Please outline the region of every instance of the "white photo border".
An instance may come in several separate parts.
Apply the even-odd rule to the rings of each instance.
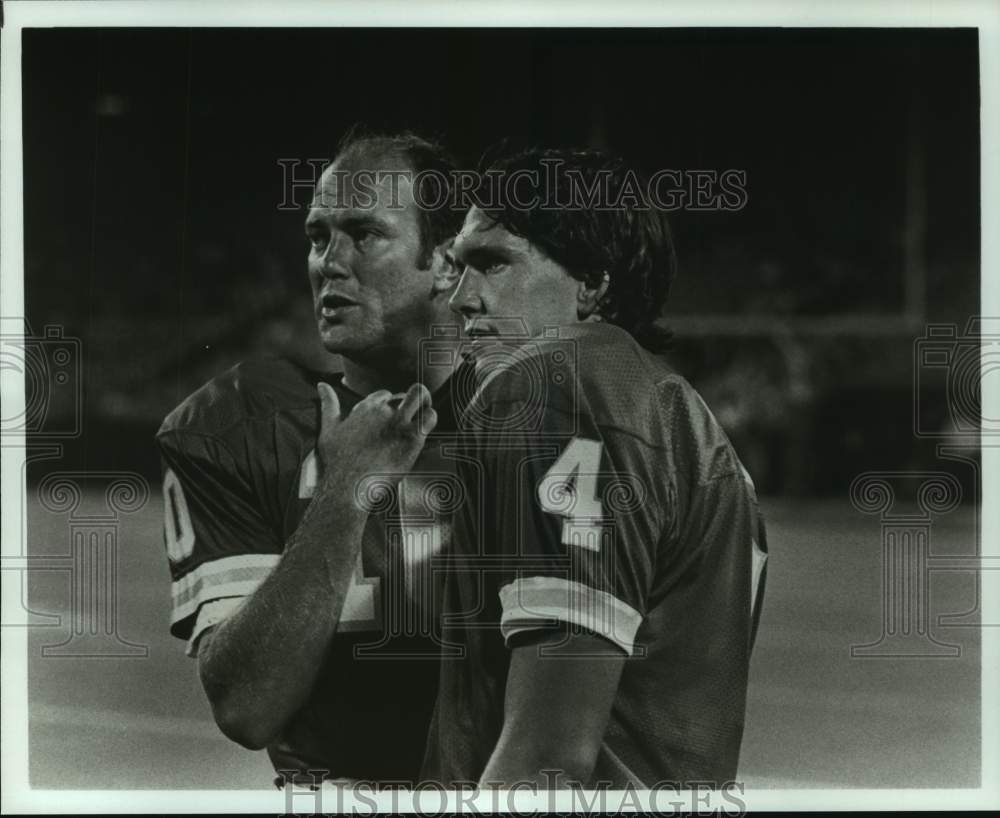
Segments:
[[[979,29],[981,108],[981,315],[1000,316],[1000,197],[1000,5],[989,2],[914,3],[897,0],[820,4],[806,0],[764,0],[705,3],[694,0],[672,3],[602,0],[491,2],[380,0],[348,2],[233,0],[67,0],[6,0],[0,43],[0,315],[24,315],[22,112],[21,105],[21,33],[23,28],[46,27],[469,27],[895,27],[910,28],[973,27]],[[157,812],[285,812],[287,796],[281,791],[31,790],[28,783],[27,628],[4,627],[2,643],[2,812],[152,813]],[[1000,777],[989,778],[988,770],[1000,770],[1000,628],[982,628],[982,780],[980,789],[819,789],[747,791],[742,797],[749,810],[972,809],[1000,806]],[[0,481],[2,488],[2,537],[4,558],[23,555],[25,525],[23,440],[8,436],[3,441]],[[985,557],[1000,557],[1000,503],[982,503],[981,553]],[[4,368],[0,375],[5,417],[16,416],[24,407],[24,374]],[[519,793],[513,803],[519,811],[580,808],[568,792],[550,796]],[[1000,622],[1000,572],[981,571],[983,621]],[[983,499],[1000,484],[1000,444],[983,445]],[[985,418],[1000,418],[1000,378],[983,379],[982,407]],[[337,805],[370,812],[373,799],[384,809],[391,805],[385,792],[353,805],[349,797]],[[12,585],[4,578],[4,592],[20,594],[20,572],[6,571],[19,577]],[[404,796],[394,805],[403,812],[416,806]],[[480,796],[479,809],[489,810],[488,796]],[[679,794],[673,800],[697,803]],[[453,797],[448,806],[460,807]]]

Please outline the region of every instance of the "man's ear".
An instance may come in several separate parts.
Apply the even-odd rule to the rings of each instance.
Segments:
[[[435,247],[432,253],[431,266],[433,277],[433,293],[440,294],[452,290],[457,284],[461,276],[461,272],[457,263],[450,251],[454,241],[454,237],[450,237]]]
[[[610,275],[605,271],[599,284],[595,287],[590,286],[584,281],[579,282],[577,294],[577,305],[578,319],[582,321],[590,319],[599,320],[597,308],[608,289],[610,284]]]

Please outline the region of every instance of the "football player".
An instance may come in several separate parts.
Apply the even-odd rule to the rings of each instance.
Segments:
[[[445,661],[425,766],[426,778],[507,786],[531,781],[544,788],[579,784],[646,787],[662,782],[723,786],[735,777],[744,720],[749,660],[761,607],[766,547],[754,486],[718,423],[696,392],[659,357],[670,336],[658,323],[677,264],[666,215],[636,198],[644,179],[616,159],[597,152],[535,151],[498,163],[491,171],[508,184],[504,201],[470,209],[453,248],[462,276],[451,300],[475,343],[481,385],[462,416],[464,475],[468,500],[457,513],[447,572],[444,643],[461,647],[465,658]],[[504,338],[513,326],[521,338]]]
[[[450,427],[449,367],[420,366],[418,347],[434,326],[457,325],[446,301],[453,283],[445,250],[461,223],[462,212],[418,207],[420,171],[430,186],[447,179],[452,162],[438,145],[408,136],[357,138],[345,145],[319,182],[304,226],[310,244],[308,268],[319,332],[327,350],[342,355],[343,371],[332,375],[307,370],[286,359],[241,363],[194,393],[167,417],[156,437],[164,462],[165,536],[172,578],[172,634],[186,640],[219,727],[228,737],[251,749],[267,748],[277,772],[318,770],[333,779],[414,780],[418,773],[437,684],[438,649],[429,628],[424,600],[414,600],[416,563],[429,555],[406,548],[397,480],[415,463],[433,426]],[[440,415],[431,406],[430,391],[437,390]]]

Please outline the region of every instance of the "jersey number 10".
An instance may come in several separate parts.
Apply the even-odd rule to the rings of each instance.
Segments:
[[[176,475],[172,469],[167,469],[163,483],[163,494],[165,509],[165,541],[169,559],[176,564],[191,556],[195,542],[195,537],[186,500]]]

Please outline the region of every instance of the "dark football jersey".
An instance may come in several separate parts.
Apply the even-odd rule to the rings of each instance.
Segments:
[[[693,388],[618,327],[588,323],[560,329],[503,354],[480,352],[495,363],[462,417],[461,474],[468,498],[456,514],[452,553],[438,562],[446,572],[444,642],[462,655],[442,662],[440,690],[425,762],[425,777],[449,782],[479,780],[501,733],[510,641],[521,633],[548,628],[580,627],[610,640],[628,656],[591,782],[647,787],[661,781],[726,783],[735,777],[744,721],[749,659],[759,615],[767,547],[753,485],[718,423]]]
[[[340,376],[310,372],[285,359],[240,364],[197,391],[168,416],[156,437],[164,464],[165,536],[172,580],[172,634],[188,641],[193,654],[199,632],[221,620],[254,591],[279,562],[284,545],[298,526],[316,486],[315,448],[320,412],[316,384],[321,377],[335,388],[345,415],[361,398],[342,385]],[[410,475],[400,483],[398,474],[377,478],[365,489],[371,512],[364,531],[359,562],[312,695],[269,752],[276,769],[322,769],[337,777],[371,780],[413,780],[418,774],[437,683],[438,653],[425,566],[448,537],[451,508],[435,505],[435,486],[452,486],[457,478],[442,472],[433,435]],[[453,425],[448,385],[438,392],[440,430]]]

